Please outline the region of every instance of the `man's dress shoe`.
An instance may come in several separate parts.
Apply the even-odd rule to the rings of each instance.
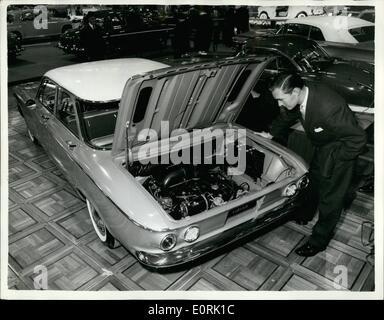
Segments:
[[[314,246],[308,242],[305,243],[305,244],[295,250],[296,254],[301,255],[299,256],[309,257],[313,256],[320,252],[325,250],[325,248]]]

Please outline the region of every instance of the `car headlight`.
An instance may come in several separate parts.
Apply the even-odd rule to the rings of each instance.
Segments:
[[[172,249],[176,244],[176,236],[173,234],[168,234],[161,240],[160,244],[160,248],[164,251],[168,251]]]
[[[298,188],[295,183],[293,183],[289,185],[284,189],[283,194],[283,196],[287,197],[291,197],[295,195],[298,189]]]
[[[304,176],[298,180],[297,185],[299,189],[303,189],[307,187],[309,183],[309,179],[307,175]]]
[[[200,232],[199,227],[195,226],[191,226],[185,231],[184,236],[184,240],[187,242],[192,242],[198,239]]]

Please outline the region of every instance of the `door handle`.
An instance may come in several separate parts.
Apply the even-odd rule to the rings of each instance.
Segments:
[[[77,145],[71,141],[69,140],[66,141],[67,147],[71,150],[73,150]]]

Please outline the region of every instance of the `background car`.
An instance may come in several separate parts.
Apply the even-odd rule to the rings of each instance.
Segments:
[[[303,36],[313,40],[333,42],[350,43],[359,43],[363,42],[374,41],[374,23],[354,17],[340,16],[319,16],[317,17],[308,17],[304,18],[287,20],[276,33],[282,35],[286,35],[293,34]]]
[[[155,15],[147,12],[142,13],[135,10],[100,10],[92,12],[96,19],[96,23],[101,27],[103,36],[107,50],[111,53],[115,53],[121,50],[126,50],[137,51],[147,47],[163,47],[173,30],[173,27],[162,24],[156,19]],[[84,45],[82,44],[80,35],[83,26],[81,24],[79,27],[65,32],[60,38],[58,45],[64,52],[84,56]]]
[[[290,19],[299,17],[303,17],[315,15],[320,15],[324,14],[323,6],[259,6],[258,9],[258,19]]]
[[[245,53],[250,54],[258,54],[265,55],[267,51],[271,54],[278,54],[281,58],[277,61],[280,63],[279,70],[284,71],[293,71],[299,73],[302,77],[308,81],[319,82],[326,84],[334,89],[341,94],[355,111],[369,108],[373,108],[374,98],[374,67],[367,63],[356,61],[347,61],[331,57],[314,41],[299,36],[291,35],[276,35],[274,36],[265,36],[252,39],[248,41],[245,47]]]
[[[71,21],[66,17],[60,17],[54,16],[53,12],[48,10],[47,15],[48,20],[47,23],[47,28],[35,28],[34,24],[34,20],[41,12],[35,13],[33,9],[26,9],[22,10],[20,9],[18,10],[9,10],[7,13],[7,28],[9,32],[13,33],[18,36],[21,41],[33,39],[41,39],[49,37],[53,37],[58,36],[68,30],[72,28]]]
[[[38,140],[62,171],[82,199],[86,202],[91,221],[100,241],[113,248],[117,240],[143,264],[155,268],[171,267],[193,261],[235,241],[289,217],[299,205],[308,183],[307,166],[301,158],[275,142],[261,137],[236,124],[236,118],[254,86],[262,86],[270,75],[269,70],[276,65],[276,57],[224,59],[216,62],[169,67],[161,63],[143,59],[113,59],[62,67],[47,72],[40,83],[19,85],[15,90],[15,96],[32,140]],[[232,147],[244,152],[244,166],[241,170],[226,157]],[[180,153],[192,151],[192,157],[179,162],[170,160]],[[215,157],[221,155],[221,146],[225,152],[225,162],[217,161]],[[164,121],[168,122],[168,129],[161,129]],[[192,134],[193,140],[184,140]],[[175,145],[181,139],[183,144]]]

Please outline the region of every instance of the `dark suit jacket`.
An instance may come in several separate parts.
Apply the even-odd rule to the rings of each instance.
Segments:
[[[83,45],[88,54],[95,55],[99,54],[99,53],[104,51],[105,43],[104,39],[103,38],[103,33],[101,29],[98,25],[95,25],[93,30],[89,25],[90,24],[85,24],[81,30],[80,33],[80,38]]]
[[[320,163],[323,163],[324,173],[327,176],[335,161],[346,161],[355,159],[364,149],[366,142],[366,135],[364,131],[358,124],[354,115],[343,98],[336,92],[325,86],[317,84],[307,84],[309,91],[304,121],[298,107],[290,111],[282,112],[280,116],[272,123],[271,133],[274,137],[279,138],[286,134],[286,130],[298,120],[300,120],[307,136],[313,145],[319,149],[318,155],[321,159]]]

